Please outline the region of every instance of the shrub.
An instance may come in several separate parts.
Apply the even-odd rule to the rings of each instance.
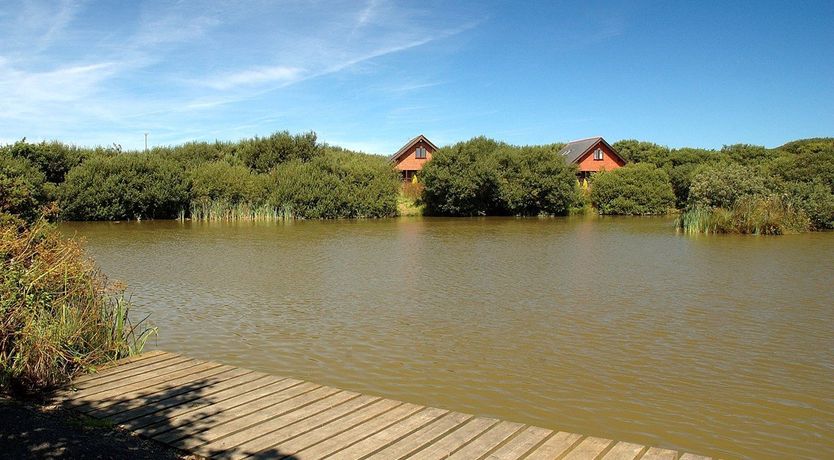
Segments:
[[[662,166],[669,160],[670,148],[649,142],[644,142],[632,139],[630,140],[622,140],[615,143],[612,146],[623,159],[630,163],[651,163],[657,166]]]
[[[243,163],[250,168],[262,173],[267,172],[282,163],[293,160],[308,161],[322,154],[324,150],[323,146],[317,143],[317,136],[313,131],[304,134],[292,135],[285,131],[276,133],[264,138],[257,137],[240,141],[236,150],[238,156]]]
[[[274,208],[279,209],[283,215],[299,218],[331,218],[386,217],[396,215],[400,181],[398,176],[383,157],[333,150],[306,162],[298,158],[276,166],[272,176],[274,190],[271,202]]]
[[[505,208],[509,214],[522,216],[551,215],[566,215],[572,207],[582,204],[576,181],[576,167],[568,164],[554,151],[525,147],[520,149],[505,149],[499,158],[498,164],[501,177],[498,188],[498,198],[501,207]]]
[[[111,291],[105,278],[91,262],[84,257],[80,246],[77,242],[63,238],[55,228],[40,220],[30,229],[20,229],[15,226],[0,226],[0,370],[0,385],[5,390],[31,392],[53,387],[67,382],[74,376],[95,366],[141,351],[145,341],[154,330],[146,329],[141,332],[130,323],[126,303],[117,291]]]
[[[174,218],[188,206],[188,192],[181,167],[175,162],[155,156],[140,154],[121,154],[111,157],[98,156],[88,160],[78,167],[71,170],[60,190],[60,204],[63,217],[73,220],[108,220],[152,218]]]
[[[56,141],[35,143],[28,143],[25,138],[3,148],[13,157],[27,160],[43,173],[45,181],[57,184],[63,182],[68,171],[79,164],[89,155],[89,151],[85,150]]]
[[[229,203],[239,203],[243,202],[256,203],[263,201],[265,196],[265,185],[263,179],[248,168],[241,165],[232,165],[224,161],[214,161],[198,165],[187,173],[191,186],[191,201],[221,201]]]
[[[427,214],[461,216],[486,215],[514,215],[567,214],[570,208],[579,202],[575,176],[575,166],[566,164],[563,158],[557,155],[560,144],[532,147],[515,147],[483,137],[478,137],[437,151],[421,172],[420,177],[424,187],[423,199]]]
[[[591,201],[600,214],[640,215],[659,214],[664,214],[674,205],[675,197],[669,178],[665,171],[647,163],[635,163],[610,171],[603,171],[593,176],[591,190]]]
[[[752,169],[738,164],[722,164],[701,167],[694,175],[689,192],[689,203],[693,206],[731,208],[739,198],[765,195],[768,191],[763,177]]]
[[[785,195],[790,202],[797,208],[802,210],[809,219],[811,228],[816,230],[829,229],[834,229],[834,195],[827,186],[820,181],[812,182],[798,182],[786,184]]]
[[[0,216],[5,215],[4,220],[11,220],[11,216],[16,216],[24,221],[31,222],[37,218],[41,209],[49,199],[45,184],[44,174],[37,170],[31,162],[23,158],[13,158],[5,152],[0,152]]]
[[[497,200],[500,177],[498,169],[496,152],[507,145],[482,137],[477,137],[465,142],[442,148],[433,154],[432,160],[425,165],[421,171],[420,176],[424,186],[423,200],[426,205],[426,213],[432,215],[471,216],[503,213],[503,208]]]
[[[774,195],[768,196],[746,196],[737,200],[730,209],[696,206],[686,210],[677,220],[678,227],[687,232],[714,233],[732,233],[770,235],[804,232],[810,229],[811,224],[804,212],[788,201]]]

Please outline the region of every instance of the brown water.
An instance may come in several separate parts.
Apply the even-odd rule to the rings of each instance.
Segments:
[[[214,224],[169,222],[63,224],[63,230],[87,237],[89,251],[111,277],[128,282],[138,312],[149,312],[161,331],[154,347],[378,395],[558,429],[724,457],[817,458],[834,456],[834,232],[774,237],[680,235],[665,218],[489,219],[415,219],[269,224]]]

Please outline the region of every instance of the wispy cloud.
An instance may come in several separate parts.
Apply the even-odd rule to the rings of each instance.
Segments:
[[[262,84],[272,84],[276,83],[283,84],[290,83],[297,80],[302,76],[304,69],[296,67],[276,66],[270,67],[259,67],[207,79],[202,82],[210,87],[221,90],[224,90],[240,86],[250,86]]]
[[[370,0],[359,6],[351,1],[333,3],[301,2],[277,5],[270,2],[234,4],[206,0],[199,2],[159,2],[152,0],[119,5],[78,0],[12,1],[0,16],[0,137],[13,139],[22,136],[51,138],[100,139],[148,130],[189,132],[192,126],[207,129],[207,120],[219,126],[250,128],[268,122],[258,121],[289,86],[334,75],[356,75],[361,82],[378,71],[373,61],[443,41],[476,26],[477,22],[443,16],[443,12],[406,6],[381,0]],[[413,82],[398,89],[405,94],[437,83]]]

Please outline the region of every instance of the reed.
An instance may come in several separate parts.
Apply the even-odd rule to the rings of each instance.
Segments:
[[[256,205],[248,203],[231,203],[223,201],[211,200],[199,200],[191,203],[190,212],[192,220],[207,221],[239,221],[270,222],[286,220],[295,218],[292,212],[286,207],[280,208],[266,204]]]
[[[804,232],[811,230],[811,222],[804,212],[779,196],[759,196],[740,199],[729,209],[696,206],[686,210],[677,218],[676,223],[677,227],[687,233],[731,233],[765,235],[775,235]]]
[[[55,387],[71,380],[73,376],[113,360],[141,352],[148,338],[156,333],[156,329],[144,327],[144,320],[134,323],[130,321],[129,302],[123,297],[123,288],[108,282],[95,265],[85,257],[79,242],[62,237],[54,227],[40,220],[27,229],[12,225],[0,227],[0,257],[3,263],[0,269],[0,388],[11,393],[31,393]]]

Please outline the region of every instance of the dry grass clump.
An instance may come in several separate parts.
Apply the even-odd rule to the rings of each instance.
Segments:
[[[140,352],[146,340],[156,330],[144,328],[140,331],[128,319],[128,304],[121,289],[108,283],[105,277],[84,254],[81,246],[77,241],[63,237],[52,225],[39,220],[30,227],[8,224],[0,226],[0,369],[0,388],[13,393],[29,393],[47,389],[66,383],[74,376],[109,361]]]

